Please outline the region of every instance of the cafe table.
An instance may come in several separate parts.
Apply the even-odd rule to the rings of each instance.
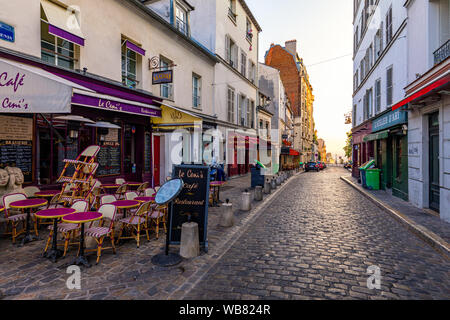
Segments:
[[[113,205],[119,210],[123,210],[124,216],[125,219],[126,215],[126,214],[129,209],[131,209],[139,207],[141,203],[139,201],[135,200],[118,200],[111,203]]]
[[[134,188],[138,188],[141,184],[142,186],[143,182],[136,182],[133,181],[129,182],[125,182],[125,184],[129,186],[131,189],[131,187]]]
[[[154,196],[142,196],[134,198],[134,200],[141,202],[141,203],[146,202],[154,202],[155,198]]]
[[[76,210],[72,208],[54,208],[50,209],[46,209],[36,212],[35,216],[42,219],[53,219],[53,229],[52,246],[50,251],[44,253],[44,257],[46,257],[56,263],[57,259],[63,255],[63,251],[57,249],[57,229],[58,221],[62,218],[68,215],[76,212]]]
[[[42,198],[46,198],[50,199],[57,195],[61,193],[61,191],[59,190],[45,190],[43,191],[39,191],[34,194],[35,197]],[[48,209],[50,205],[50,201],[47,206]]]
[[[102,219],[102,214],[98,212],[78,212],[66,216],[62,218],[62,221],[68,223],[81,224],[80,238],[80,242],[79,247],[80,245],[79,253],[77,257],[70,265],[82,265],[88,268],[92,266],[89,264],[88,260],[84,254],[84,241],[85,237],[84,232],[84,227],[85,223],[96,221]]]
[[[227,183],[225,182],[227,181],[211,181],[209,186],[213,188],[213,207],[217,207],[220,205],[218,205],[220,198],[220,188]]]
[[[20,209],[23,211],[27,209],[26,228],[25,236],[22,240],[21,245],[25,245],[24,244],[32,241],[37,240],[37,236],[31,235],[29,231],[30,227],[30,217],[32,209],[44,206],[48,204],[48,201],[44,199],[27,199],[23,200],[17,201],[10,203],[9,207],[16,209]]]
[[[105,191],[106,193],[111,194],[115,192],[115,190],[116,190],[122,185],[118,184],[102,184],[101,186]]]

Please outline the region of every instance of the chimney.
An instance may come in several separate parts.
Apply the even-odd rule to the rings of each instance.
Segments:
[[[295,56],[297,53],[297,40],[290,40],[285,42],[285,46],[286,50]]]

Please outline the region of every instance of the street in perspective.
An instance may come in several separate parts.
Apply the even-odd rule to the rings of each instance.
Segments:
[[[168,318],[223,318],[232,316],[278,318],[284,301],[300,306],[301,300],[450,300],[450,0],[380,1],[281,0],[276,8],[267,0],[0,0],[0,249],[0,300],[103,300],[166,302]]]

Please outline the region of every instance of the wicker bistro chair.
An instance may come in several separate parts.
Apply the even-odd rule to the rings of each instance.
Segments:
[[[166,222],[167,220],[167,205],[163,205],[161,206],[156,206],[155,209],[149,211],[147,214],[148,223],[150,224],[149,229],[154,231],[156,236],[156,239],[159,239],[159,232],[160,224],[163,223],[164,231],[165,232],[167,232]]]
[[[148,182],[145,182],[141,184],[137,189],[137,191],[136,191],[139,196],[142,196],[143,195],[145,190],[148,188],[149,184]]]
[[[138,198],[138,194],[135,192],[127,192],[125,195],[125,199],[128,200],[134,200],[137,196]]]
[[[12,194],[4,195],[2,203],[4,208],[5,208],[4,212],[5,218],[0,221],[6,223],[6,227],[5,234],[9,235],[10,234],[12,235],[12,239],[13,245],[17,237],[21,234],[25,232],[27,215],[23,213],[23,211],[18,210],[10,208],[10,203],[27,199],[25,194],[21,193],[16,193]],[[18,233],[17,228],[21,222],[22,224],[22,229]],[[11,227],[11,232],[8,231],[9,227]]]
[[[127,188],[128,186],[126,184],[122,184],[117,190],[115,194],[118,201],[119,200],[120,200],[124,198],[126,193],[127,193]]]
[[[90,249],[84,251],[86,252],[93,251],[97,251],[97,257],[96,264],[98,264],[103,250],[112,249],[114,254],[116,254],[116,250],[114,240],[114,224],[116,219],[115,216],[117,212],[117,208],[111,204],[103,204],[98,210],[98,212],[102,213],[103,217],[101,221],[99,226],[95,227],[90,226],[85,232],[85,235],[92,237],[96,240],[97,245],[97,249]],[[108,236],[111,242],[111,247],[103,247],[103,242]]]
[[[155,192],[159,192],[158,191],[160,188],[160,186],[157,186],[154,188]]]
[[[135,239],[137,243],[138,249],[140,245],[140,234],[142,231],[146,231],[147,241],[150,241],[148,230],[147,215],[150,209],[151,202],[146,202],[141,204],[137,211],[129,217],[121,219],[120,221],[122,225],[117,242],[118,242],[122,239]],[[122,236],[123,232],[125,228],[130,230],[129,236]]]
[[[57,232],[61,233],[64,239],[64,250],[63,257],[65,257],[68,250],[69,244],[77,244],[74,240],[75,236],[75,232],[79,229],[79,225],[71,223],[59,223],[57,226]],[[70,207],[76,210],[76,212],[86,212],[89,208],[89,202],[82,200],[78,200]],[[49,235],[44,252],[47,252],[49,246],[50,246],[54,230],[53,229],[53,225],[50,225],[48,228],[50,231]],[[72,237],[72,243],[70,241]]]
[[[152,188],[146,188],[144,191],[144,196],[148,196],[150,197],[155,195],[156,193],[154,189]]]
[[[24,193],[25,194],[27,198],[33,198],[36,192],[38,192],[41,190],[36,186],[28,186],[23,189]]]

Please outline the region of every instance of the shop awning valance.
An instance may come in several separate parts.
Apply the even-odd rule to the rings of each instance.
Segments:
[[[155,105],[144,104],[139,102],[121,99],[113,96],[96,93],[91,93],[80,90],[75,90],[72,99],[72,104],[89,107],[111,111],[119,112],[137,115],[160,118],[162,113],[159,106]]]
[[[145,50],[133,43],[128,40],[126,40],[126,47],[130,50],[142,56],[145,56],[146,52]]]
[[[365,142],[377,140],[387,139],[389,135],[389,130],[385,130],[377,133],[370,134],[364,137],[363,141]]]
[[[195,126],[200,127],[203,119],[189,112],[175,106],[167,104],[161,104],[161,118],[152,119],[153,127],[159,129],[172,130],[184,128],[194,128]]]
[[[23,64],[0,58],[0,113],[70,113],[71,109],[71,101],[73,90],[78,89],[87,92],[93,91],[52,74],[39,68]]]
[[[41,0],[41,5],[48,23],[49,29],[49,33],[73,43],[78,45],[83,46],[85,41],[79,22],[76,15],[72,9],[68,8],[66,9],[51,2],[47,0]]]

